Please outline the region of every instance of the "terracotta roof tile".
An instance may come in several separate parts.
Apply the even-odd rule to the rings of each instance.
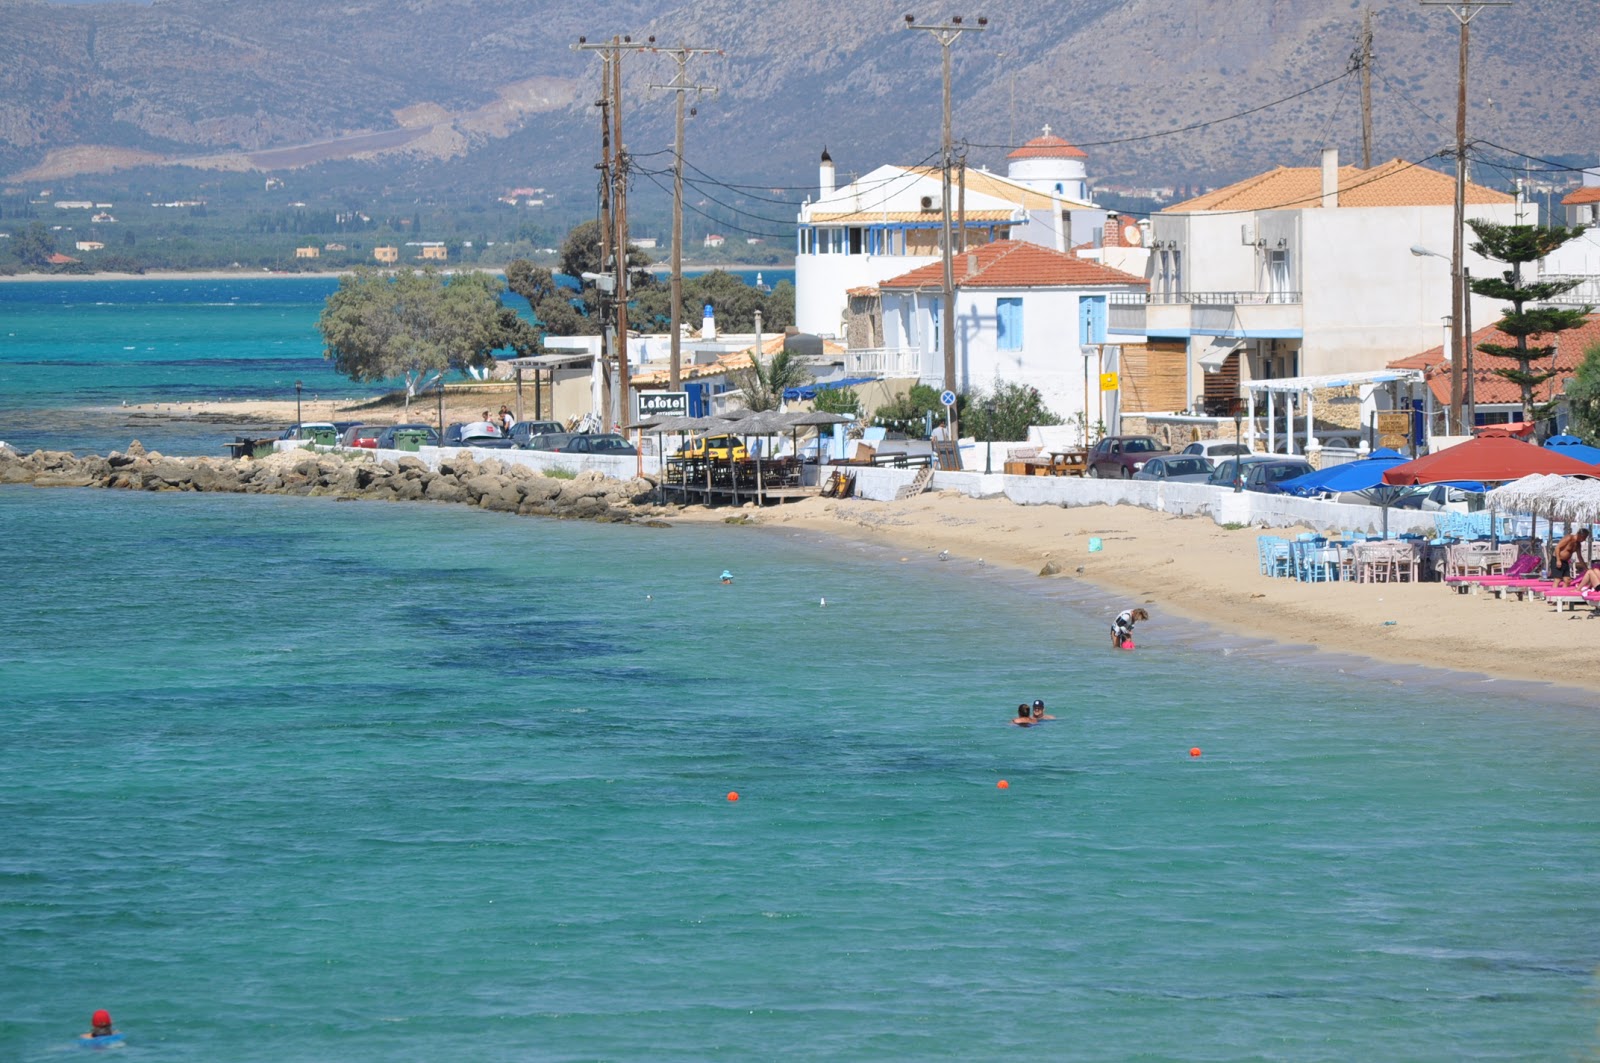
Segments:
[[[1397,159],[1366,170],[1351,165],[1338,168],[1339,207],[1448,206],[1454,203],[1454,178],[1449,175]],[[1164,209],[1162,213],[1320,208],[1322,172],[1320,167],[1281,167]],[[1512,203],[1514,197],[1470,182],[1466,186],[1465,203],[1472,204]]]
[[[1558,375],[1535,389],[1535,400],[1542,402],[1549,401],[1564,390],[1566,380],[1574,374],[1588,347],[1600,343],[1600,314],[1590,314],[1584,327],[1556,334],[1556,353],[1546,367],[1555,369]],[[1473,391],[1475,404],[1516,404],[1521,402],[1521,387],[1491,372],[1495,367],[1514,367],[1513,361],[1480,353],[1475,353],[1473,361],[1474,374]],[[1451,377],[1449,362],[1445,359],[1442,344],[1416,354],[1388,363],[1388,368],[1423,369],[1429,386],[1439,403],[1446,405],[1450,402]],[[1516,341],[1492,325],[1475,331],[1472,338],[1474,347],[1485,342],[1512,345]],[[1530,345],[1541,345],[1536,337],[1530,339]]]
[[[1148,286],[1147,279],[1037,245],[1006,240],[990,243],[953,256],[954,286],[965,289],[988,288]],[[880,283],[880,289],[913,289],[942,287],[943,262],[936,262]]]
[[[1600,185],[1590,185],[1578,189],[1570,193],[1561,200],[1561,204],[1565,206],[1586,204],[1600,202]]]

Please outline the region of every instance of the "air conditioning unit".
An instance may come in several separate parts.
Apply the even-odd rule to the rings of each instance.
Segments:
[[[1256,234],[1254,228],[1251,224],[1246,223],[1241,225],[1241,243],[1245,246],[1253,246],[1256,242]]]
[[[942,207],[940,197],[933,195],[923,195],[920,200],[920,209],[924,212],[942,212]]]

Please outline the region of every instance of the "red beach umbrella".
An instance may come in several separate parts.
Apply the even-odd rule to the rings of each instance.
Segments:
[[[1415,485],[1462,481],[1494,483],[1508,482],[1533,473],[1596,476],[1596,466],[1532,444],[1504,436],[1476,438],[1441,451],[1388,469],[1383,474],[1383,482],[1400,485]]]

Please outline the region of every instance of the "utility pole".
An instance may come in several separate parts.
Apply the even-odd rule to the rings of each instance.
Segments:
[[[1454,204],[1452,249],[1451,380],[1451,420],[1457,435],[1471,435],[1471,427],[1463,422],[1463,383],[1467,349],[1471,339],[1464,331],[1464,202],[1467,167],[1466,148],[1467,85],[1470,23],[1486,6],[1511,6],[1510,0],[1420,0],[1423,6],[1443,6],[1449,9],[1459,24],[1458,84],[1455,155],[1456,174]]]
[[[1359,61],[1362,74],[1362,107],[1363,169],[1371,169],[1372,141],[1371,71],[1373,56],[1372,50],[1373,38],[1371,26],[1372,14],[1369,6],[1364,13],[1360,44]]]
[[[906,29],[927,31],[940,43],[942,51],[943,105],[942,143],[942,245],[943,273],[942,334],[945,390],[954,393],[956,389],[955,317],[952,251],[952,185],[953,147],[951,127],[951,47],[962,33],[981,31],[987,28],[988,18],[979,15],[974,26],[963,25],[963,16],[957,15],[942,23],[919,23],[909,13],[904,20]],[[951,440],[960,439],[952,405],[950,432]]]
[[[614,216],[615,232],[613,241],[616,311],[616,356],[618,367],[619,404],[618,427],[625,425],[631,421],[630,375],[628,361],[627,269],[628,251],[628,230],[626,197],[627,183],[627,161],[622,134],[622,93],[621,62],[612,62],[612,110],[614,153]]]
[[[691,55],[723,54],[717,49],[691,47],[681,44],[677,47],[656,49],[672,56],[677,65],[677,73],[672,83],[665,85],[652,85],[648,87],[675,92],[675,133],[673,166],[674,178],[674,203],[670,284],[671,314],[670,356],[668,390],[679,391],[681,369],[683,164],[686,93],[693,91],[697,95],[706,91],[716,92],[715,86],[690,83],[687,79],[686,68]]]
[[[602,162],[596,167],[601,170],[599,221],[601,246],[600,272],[605,272],[608,262],[614,270],[610,296],[617,301],[618,338],[615,343],[621,350],[623,413],[627,413],[626,263],[626,216],[625,193],[619,189],[624,164],[622,155],[620,102],[621,84],[620,59],[624,51],[641,50],[654,46],[653,35],[645,44],[633,44],[630,37],[613,37],[611,41],[593,44],[582,36],[572,50],[597,52],[602,60],[601,83],[602,94],[596,105],[601,111]],[[602,325],[601,358],[602,382],[602,427],[608,431],[612,428],[613,384],[612,359],[615,354]],[[606,286],[597,284],[602,296],[606,294]],[[613,218],[613,201],[619,208]],[[602,311],[608,310],[602,297]]]

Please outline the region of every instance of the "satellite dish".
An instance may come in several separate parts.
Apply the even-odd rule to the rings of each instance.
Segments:
[[[1123,240],[1126,246],[1135,247],[1140,246],[1142,239],[1142,231],[1137,224],[1127,224],[1122,231]]]

